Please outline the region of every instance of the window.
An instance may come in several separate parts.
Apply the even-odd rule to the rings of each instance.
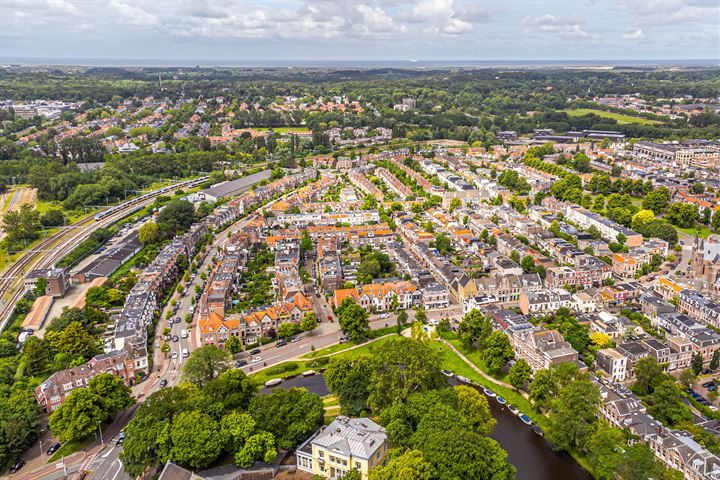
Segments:
[[[323,457],[324,459],[324,451],[319,451],[318,453],[318,457],[322,459]]]
[[[361,470],[361,464],[359,462],[355,462],[355,467],[357,470]]]

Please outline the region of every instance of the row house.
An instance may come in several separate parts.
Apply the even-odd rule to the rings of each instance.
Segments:
[[[416,286],[409,282],[405,281],[398,282],[374,283],[351,288],[335,290],[332,299],[332,304],[334,308],[340,307],[346,298],[350,298],[369,312],[378,312],[391,310],[397,308],[404,309],[408,309],[420,304],[422,300],[422,293]]]
[[[447,288],[435,282],[434,282],[421,288],[422,294],[422,304],[424,309],[429,310],[446,308],[450,306],[450,294]]]
[[[586,264],[588,265],[577,267],[571,267],[565,266],[548,268],[546,272],[545,284],[550,288],[562,287],[568,285],[584,288],[588,288],[602,285],[605,279],[610,278],[612,274],[610,267],[600,260],[600,263]]]
[[[402,199],[406,199],[406,198],[414,195],[413,191],[407,186],[403,183],[393,174],[388,170],[382,167],[377,167],[374,173],[383,180],[388,186],[392,192],[396,194]]]
[[[337,239],[332,237],[330,238],[322,238],[318,239],[316,248],[317,254],[317,264],[316,266],[317,278],[323,291],[328,293],[341,288],[344,286],[342,268],[338,247]]]
[[[341,224],[356,225],[360,225],[372,222],[376,223],[379,222],[379,214],[377,210],[362,210],[360,211],[311,213],[287,214],[282,214],[271,218],[270,223],[274,225],[296,225],[300,226],[319,225],[336,225]]]
[[[567,205],[565,212],[565,219],[578,225],[583,229],[587,229],[591,226],[595,226],[605,240],[611,242],[615,242],[620,234],[624,235],[627,239],[625,243],[628,247],[637,247],[643,245],[643,240],[642,235],[638,233],[589,210],[573,205]]]
[[[612,257],[612,272],[620,278],[634,278],[641,269],[643,264],[649,262],[650,258],[643,253],[635,252],[631,252],[627,253],[614,253]]]
[[[573,308],[574,302],[571,294],[563,289],[558,288],[556,289],[547,289],[535,291],[522,291],[519,298],[519,307],[521,312],[525,315],[531,315],[544,314],[554,312],[561,308]]]
[[[439,283],[445,286],[450,292],[451,296],[455,298],[458,303],[462,303],[468,298],[477,295],[477,287],[474,281],[467,276],[462,270],[439,257],[429,248],[427,244],[421,242],[411,244],[411,250],[420,263],[426,267]]]
[[[523,291],[530,292],[537,292],[543,289],[543,281],[537,273],[529,273],[527,274],[514,275],[492,276],[482,277],[475,280],[477,291],[477,296],[487,297],[491,296],[496,298],[499,303],[504,304],[516,304],[519,300],[520,296]]]
[[[695,291],[686,289],[681,291],[678,297],[678,310],[700,321],[700,322],[715,328],[720,328],[720,304],[703,296]]]
[[[382,202],[384,199],[384,195],[381,190],[368,179],[364,174],[358,172],[350,173],[348,177],[351,182],[365,194],[373,196],[378,202]]]
[[[140,350],[128,345],[122,349],[114,350],[105,354],[98,355],[92,358],[86,364],[56,372],[36,388],[34,392],[36,399],[43,409],[49,414],[56,410],[73,391],[79,388],[85,388],[94,377],[100,374],[107,373],[120,378],[129,386],[133,385],[137,375],[148,373],[147,353],[143,345]]]

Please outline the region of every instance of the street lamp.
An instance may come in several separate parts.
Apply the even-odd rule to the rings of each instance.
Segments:
[[[98,421],[98,426],[101,443],[102,446],[104,446],[104,444],[101,427],[101,421]]]
[[[41,460],[44,464],[45,460],[43,448],[43,443],[41,439],[39,437],[38,442],[39,440],[39,447],[41,456]],[[40,433],[41,436],[45,430],[41,430]]]

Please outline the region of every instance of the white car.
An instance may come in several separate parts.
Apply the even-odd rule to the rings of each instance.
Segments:
[[[173,351],[172,354],[171,358],[173,359],[177,359],[178,357],[178,353],[177,351]]]
[[[388,313],[384,313],[380,315],[380,318],[383,319],[389,318],[389,314]]]
[[[262,361],[262,357],[258,356],[252,358],[252,363],[258,363]]]

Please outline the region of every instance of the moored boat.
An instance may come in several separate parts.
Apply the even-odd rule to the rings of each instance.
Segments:
[[[265,384],[266,387],[271,387],[279,385],[282,381],[282,379],[280,378],[275,378],[277,379],[272,379],[267,381]]]
[[[508,408],[513,414],[518,415],[519,413],[519,412],[518,408],[511,404],[508,404],[507,406]]]
[[[533,430],[536,434],[540,436],[544,436],[544,433],[542,429],[537,425],[533,425]]]
[[[306,377],[310,376],[315,375],[316,372],[313,370],[309,370],[302,373],[303,376]]]
[[[491,390],[487,388],[484,388],[483,391],[485,395],[492,398],[496,396],[496,393]]]
[[[508,401],[501,396],[497,396],[496,398],[497,402],[501,404],[501,405],[505,405],[507,402]]]
[[[470,384],[471,382],[468,378],[458,375],[456,377],[458,381],[462,382],[460,383]]]
[[[524,423],[528,425],[532,425],[532,421],[531,420],[528,416],[524,414],[520,414],[519,417],[523,422]]]

